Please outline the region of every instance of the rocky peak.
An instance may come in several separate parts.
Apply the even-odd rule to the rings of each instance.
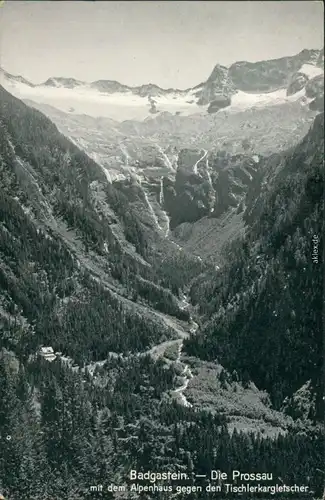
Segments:
[[[140,96],[143,97],[147,97],[145,96],[151,97],[155,97],[161,95],[162,91],[162,89],[158,86],[154,84],[150,83],[134,88],[134,92]]]
[[[129,87],[122,84],[117,81],[107,80],[98,80],[91,83],[91,88],[97,89],[101,92],[109,93],[120,92],[126,92],[130,90]]]
[[[199,105],[211,104],[214,100],[222,104],[211,108],[211,112],[215,112],[224,107],[230,104],[232,95],[237,91],[241,91],[251,93],[258,93],[271,92],[283,88],[288,88],[287,95],[291,95],[304,88],[309,76],[298,73],[303,65],[323,67],[324,55],[324,50],[306,49],[293,56],[289,56],[276,59],[253,62],[243,61],[237,61],[228,68],[219,64],[215,66],[211,74],[208,78],[199,88],[196,94]]]
[[[63,87],[67,88],[72,89],[83,84],[84,83],[74,78],[56,77],[51,77],[42,84],[42,85],[50,87]]]
[[[30,82],[23,77],[19,75],[13,75],[9,73],[2,68],[0,66],[0,76],[4,77],[5,78],[14,82],[22,83],[31,87],[35,87],[35,85]]]
[[[199,92],[195,93],[198,98],[199,96],[198,105],[204,105],[208,104],[217,99],[220,101],[220,97],[228,97],[235,92],[235,88],[232,82],[229,77],[228,73],[228,69],[224,66],[217,64],[214,68],[211,74],[207,80],[203,85]]]
[[[292,74],[297,72],[304,63],[310,62],[311,56],[310,51],[306,51],[295,56],[291,56],[270,60],[254,62],[237,62],[230,66],[229,71],[229,75],[232,81],[238,90],[253,92],[267,92],[281,88],[286,87]]]
[[[228,68],[217,63],[212,72],[207,80],[207,82],[220,82],[221,85],[227,77],[228,73]]]

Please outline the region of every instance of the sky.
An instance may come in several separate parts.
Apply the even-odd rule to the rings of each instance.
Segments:
[[[139,85],[147,83],[155,83],[165,88],[188,88],[206,80],[216,63],[227,65],[239,60],[255,61],[293,55],[305,48],[320,48],[324,46],[323,3],[319,1],[180,1],[105,1],[10,1],[6,0],[0,8],[0,66],[10,73],[23,76],[34,83],[40,83],[53,76],[73,77],[85,81],[104,79],[116,80],[127,85]]]

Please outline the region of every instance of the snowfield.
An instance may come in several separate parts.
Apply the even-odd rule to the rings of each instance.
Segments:
[[[304,74],[310,79],[311,79],[324,73],[322,69],[319,67],[309,64],[305,64],[300,68],[299,72]]]
[[[273,92],[256,94],[246,93],[242,91],[238,91],[232,98],[231,106],[225,109],[233,112],[245,110],[254,107],[260,107],[273,106],[289,102],[295,101],[304,96],[305,92],[304,90],[291,96],[286,96],[286,89],[280,89]]]
[[[69,89],[64,87],[51,87],[45,86],[31,87],[23,83],[10,80],[1,75],[0,80],[1,85],[9,92],[19,99],[30,99],[40,103],[50,105],[64,112],[74,114],[85,114],[94,117],[108,117],[118,121],[131,120],[136,120],[141,121],[149,117],[156,116],[150,112],[151,105],[147,97],[142,97],[135,95],[131,92],[116,92],[112,94],[105,94],[93,89],[89,86],[79,86],[73,89]],[[193,95],[190,91],[187,95],[180,95],[176,93],[171,93],[166,96],[160,96],[154,98],[158,112],[169,112],[173,114],[178,113],[185,115],[205,112],[205,108],[200,107],[195,104]]]
[[[191,90],[182,92],[172,91],[165,95],[156,96],[153,100],[158,113],[154,114],[150,112],[151,104],[148,97],[141,97],[130,92],[117,92],[106,94],[101,92],[87,84],[82,84],[72,89],[62,86],[51,87],[44,85],[32,87],[25,83],[7,77],[4,73],[0,72],[0,82],[6,90],[18,98],[32,100],[40,104],[46,104],[71,115],[82,114],[94,117],[101,117],[110,118],[120,122],[128,120],[141,121],[158,116],[160,112],[168,112],[173,115],[178,114],[182,116],[201,115],[207,115],[207,106],[198,106],[196,102],[195,91]],[[299,99],[304,94],[298,93],[293,96],[287,97],[285,88],[273,92],[256,94],[239,91],[232,97],[231,105],[221,111],[233,113],[255,107],[272,106]],[[321,69],[305,63],[300,70],[310,77],[316,76],[323,73]]]

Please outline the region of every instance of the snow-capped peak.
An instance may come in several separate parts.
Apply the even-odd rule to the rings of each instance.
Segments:
[[[305,50],[296,55],[272,60],[251,63],[243,61],[237,62],[228,67],[217,64],[206,81],[186,90],[172,89],[164,89],[152,83],[131,87],[114,80],[98,80],[89,83],[69,77],[52,77],[40,84],[33,84],[23,77],[12,75],[1,69],[0,83],[10,92],[17,97],[34,101],[40,104],[47,104],[67,113],[84,114],[95,117],[108,117],[120,122],[127,120],[142,121],[153,115],[160,116],[166,112],[172,115],[214,114],[223,109],[233,112],[254,107],[275,105],[302,98],[305,85],[310,81],[324,72],[320,64],[323,50]]]

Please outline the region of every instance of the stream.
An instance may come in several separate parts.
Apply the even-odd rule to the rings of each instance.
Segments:
[[[184,368],[180,377],[181,381],[181,385],[172,392],[177,398],[182,405],[187,407],[191,407],[192,405],[186,398],[184,394],[188,386],[190,379],[193,378],[193,375],[190,368],[188,364],[184,364]],[[178,350],[178,354],[176,359],[176,363],[182,363],[181,359],[184,337],[179,340]],[[182,309],[188,308],[190,304],[189,305],[188,297],[184,294],[182,294],[181,300],[180,304]],[[193,325],[191,331],[192,333],[196,332],[198,327],[197,323],[193,322]]]
[[[177,388],[173,391],[173,393],[179,400],[182,405],[187,407],[191,407],[192,405],[186,398],[184,394],[184,393],[188,386],[189,382],[189,381],[193,376],[193,375],[189,366],[189,365],[185,364],[184,369],[181,375],[182,384]],[[183,343],[183,339],[179,345],[178,354],[176,361],[177,362],[181,362],[180,360],[182,351]]]

